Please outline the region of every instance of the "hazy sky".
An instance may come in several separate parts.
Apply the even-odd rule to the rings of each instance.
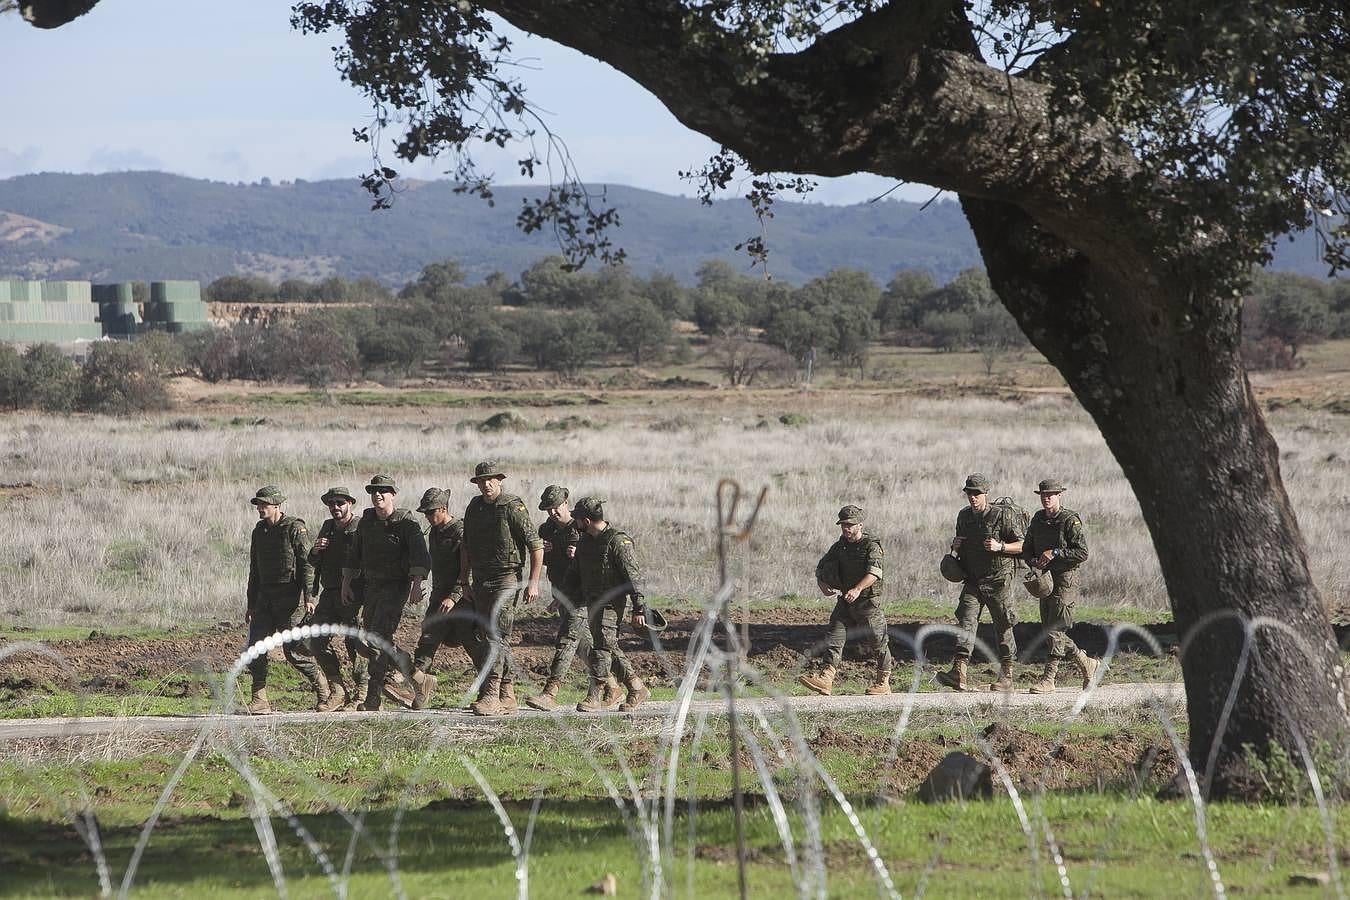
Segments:
[[[12,15],[0,16],[0,51],[10,83],[0,104],[0,178],[40,171],[89,172],[155,168],[194,177],[239,181],[354,177],[365,171],[370,160],[351,138],[352,129],[368,121],[369,105],[333,71],[330,37],[303,37],[289,28],[289,2],[274,0],[103,0],[93,12],[56,31],[38,31]],[[595,184],[622,183],[674,194],[694,192],[676,171],[698,167],[717,147],[681,125],[656,101],[621,74],[576,52],[515,32],[515,54],[537,69],[524,73],[531,101],[550,114],[550,124],[566,141],[584,179]],[[812,198],[817,202],[850,203],[863,201],[895,186],[893,181],[869,176],[822,180]],[[520,183],[511,152],[479,158],[500,183]],[[889,195],[895,199],[928,199],[932,189],[906,186]],[[405,174],[436,178],[445,167],[425,164]]]

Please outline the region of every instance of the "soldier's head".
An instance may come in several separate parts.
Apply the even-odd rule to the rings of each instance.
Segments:
[[[1045,479],[1039,482],[1036,492],[1039,497],[1042,508],[1052,515],[1058,512],[1061,507],[1061,495],[1065,489],[1063,483],[1057,479]]]
[[[988,492],[990,488],[990,481],[985,475],[978,473],[973,473],[966,478],[963,488],[964,493],[971,509],[980,512],[986,509],[988,504]]]
[[[422,496],[418,509],[432,526],[442,525],[450,521],[449,504],[449,492],[434,487],[426,490]]]
[[[394,512],[397,489],[395,481],[391,476],[380,474],[372,477],[371,481],[365,488],[377,517],[381,519],[386,519]]]
[[[502,483],[506,477],[501,467],[496,460],[489,459],[480,462],[475,468],[474,476],[469,480],[476,485],[480,493],[486,500],[495,501],[502,491]]]
[[[576,520],[579,527],[593,535],[603,531],[606,524],[605,519],[604,500],[600,498],[584,497],[579,499],[570,511],[571,517]]]
[[[332,519],[340,523],[346,523],[351,519],[356,499],[346,487],[336,486],[328,489],[320,498],[328,509]]]
[[[282,516],[281,505],[287,500],[277,485],[264,485],[256,491],[255,495],[250,501],[256,508],[260,519],[275,524]]]
[[[558,524],[566,524],[572,520],[569,501],[569,493],[567,488],[557,485],[550,485],[542,492],[539,505],[539,509],[547,512],[550,519]]]
[[[857,542],[862,537],[865,514],[862,508],[855,505],[846,505],[839,510],[837,523],[840,527],[842,537],[850,543]]]

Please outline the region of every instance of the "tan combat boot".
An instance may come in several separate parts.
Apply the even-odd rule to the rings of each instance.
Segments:
[[[408,685],[400,672],[392,669],[384,681],[383,690],[384,695],[405,708],[411,708],[415,698],[414,692]]]
[[[650,691],[641,678],[634,677],[627,683],[627,694],[624,700],[618,707],[620,711],[626,712],[634,710],[650,697]]]
[[[603,687],[602,683],[592,678],[589,683],[587,697],[577,704],[576,710],[580,712],[601,712],[606,708],[603,704]]]
[[[560,679],[550,677],[546,682],[542,691],[537,695],[527,698],[525,702],[531,708],[544,711],[552,711],[556,706],[556,699],[560,686]]]
[[[866,689],[865,694],[870,696],[887,695],[891,693],[890,679],[891,675],[890,669],[884,669],[878,666],[875,682]]]
[[[475,702],[471,704],[470,709],[477,716],[494,716],[500,714],[501,706],[500,692],[501,688],[501,681],[499,676],[493,676],[486,679]]]
[[[826,696],[831,695],[832,688],[836,673],[835,666],[829,665],[814,673],[803,673],[798,679],[799,683],[815,693]]]
[[[1080,649],[1075,648],[1073,655],[1074,661],[1082,676],[1082,686],[1085,690],[1090,686],[1091,681],[1100,665],[1098,661],[1088,656]]]
[[[1002,661],[999,678],[989,685],[989,690],[997,692],[1007,692],[1012,690],[1014,684],[1013,675],[1013,663],[1010,661]]]
[[[602,704],[605,709],[614,709],[620,706],[625,696],[625,690],[616,677],[610,673],[605,682],[602,697]]]
[[[359,709],[368,692],[368,677],[355,679],[348,695],[347,701],[343,708],[346,711],[354,711]],[[361,670],[358,674],[362,675],[366,675],[365,670]]]
[[[253,690],[250,703],[247,708],[248,712],[252,714],[266,714],[272,711],[265,688],[260,688]]]
[[[340,683],[335,683],[332,688],[327,699],[320,703],[316,710],[319,712],[333,712],[343,708],[346,704],[348,699],[346,688]]]
[[[510,715],[515,713],[518,709],[518,705],[514,687],[514,682],[509,680],[503,679],[500,689],[500,706],[499,715]]]
[[[437,678],[420,670],[415,670],[412,675],[412,680],[414,687],[414,696],[411,707],[416,710],[424,709],[427,703],[439,683]]]
[[[1056,677],[1059,665],[1059,659],[1051,659],[1046,662],[1044,670],[1040,677],[1029,689],[1029,693],[1036,694],[1054,693],[1056,689]]]
[[[967,682],[968,660],[964,659],[957,659],[953,661],[952,668],[947,672],[937,672],[935,677],[939,684],[953,689],[957,691],[967,691]]]

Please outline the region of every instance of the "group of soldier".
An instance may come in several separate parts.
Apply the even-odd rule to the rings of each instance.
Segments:
[[[424,708],[438,684],[432,665],[442,644],[462,648],[477,669],[479,689],[470,711],[482,716],[509,715],[518,709],[509,645],[518,605],[539,599],[541,575],[546,568],[560,625],[548,681],[526,704],[538,709],[553,709],[564,676],[579,648],[587,657],[590,679],[587,696],[576,708],[584,712],[635,709],[650,695],[618,643],[618,628],[626,607],[636,630],[647,627],[641,576],[631,537],[606,522],[603,499],[584,496],[571,505],[567,489],[550,484],[538,505],[549,517],[536,529],[521,498],[502,489],[507,475],[494,460],[479,462],[470,481],[479,489],[459,520],[449,511],[450,493],[435,487],[424,492],[417,510],[430,524],[425,536],[413,512],[397,506],[398,487],[391,476],[376,474],[364,488],[371,505],[358,515],[355,496],[345,487],[332,487],[320,497],[330,513],[312,542],[305,522],[281,511],[286,498],[277,486],[263,486],[252,499],[260,519],[252,534],[246,617],[252,642],[299,624],[358,626],[373,638],[344,637],[341,652],[327,635],[284,645],[285,658],[312,684],[318,711],[379,710],[386,695],[417,709]],[[394,636],[407,604],[422,602],[427,575],[432,579],[421,634],[408,666],[400,666]],[[251,713],[269,713],[266,654],[251,662]]]
[[[603,499],[584,497],[571,504],[566,487],[549,485],[537,505],[548,516],[536,529],[521,498],[502,489],[506,474],[493,459],[478,463],[470,480],[479,491],[458,520],[451,514],[449,491],[430,487],[416,508],[430,526],[425,535],[413,512],[397,506],[398,485],[388,475],[375,475],[365,487],[371,505],[358,515],[355,496],[344,487],[331,487],[320,498],[330,513],[312,542],[304,521],[281,511],[286,498],[276,486],[262,486],[252,499],[260,518],[252,536],[246,613],[250,643],[299,624],[360,626],[373,640],[345,637],[338,650],[327,635],[284,645],[285,658],[312,684],[318,711],[379,710],[385,695],[420,710],[439,684],[432,665],[442,644],[462,648],[476,668],[479,689],[470,711],[482,716],[509,715],[518,709],[510,644],[518,605],[539,599],[541,574],[547,573],[559,626],[548,676],[541,691],[524,701],[534,709],[551,710],[572,660],[579,652],[588,661],[588,692],[578,711],[635,710],[650,694],[619,645],[618,630],[627,606],[634,629],[647,628],[642,576],[631,537],[607,522]],[[1030,567],[1025,585],[1039,601],[1048,659],[1031,693],[1053,692],[1060,663],[1072,660],[1087,688],[1099,666],[1068,637],[1078,593],[1078,570],[1089,554],[1080,515],[1060,504],[1065,485],[1052,478],[1039,482],[1040,510],[1025,525],[1015,505],[989,500],[990,481],[978,472],[965,480],[966,505],[957,515],[955,535],[940,567],[945,577],[962,585],[956,611],[959,638],[951,669],[935,675],[940,685],[969,691],[968,668],[982,609],[989,608],[1001,671],[989,690],[1011,691],[1016,650],[1012,593],[1017,559]],[[820,592],[836,597],[822,666],[803,673],[798,681],[812,692],[830,695],[846,641],[860,634],[875,655],[875,677],[866,694],[889,694],[892,663],[887,623],[880,601],[885,556],[879,539],[863,529],[864,510],[851,504],[838,511],[839,538],[820,559],[815,571]],[[406,605],[422,602],[427,575],[431,580],[422,631],[410,661],[393,644]],[[271,711],[266,689],[268,662],[265,653],[251,662],[251,713]]]

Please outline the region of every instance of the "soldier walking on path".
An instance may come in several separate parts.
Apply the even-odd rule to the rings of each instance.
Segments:
[[[393,477],[381,474],[374,476],[365,488],[372,505],[364,511],[358,523],[343,581],[342,597],[345,604],[355,604],[354,586],[358,578],[364,582],[365,594],[362,609],[362,624],[365,629],[392,642],[406,604],[415,599],[421,601],[423,581],[430,567],[430,559],[420,526],[409,510],[395,507],[397,487]],[[379,711],[392,662],[390,655],[384,649],[367,645],[361,650],[370,660],[369,683],[361,710]]]
[[[876,647],[877,658],[874,682],[865,690],[868,695],[889,694],[892,663],[887,623],[880,602],[879,588],[884,576],[883,562],[884,552],[878,539],[863,530],[864,511],[856,505],[848,505],[839,510],[837,522],[842,534],[817,563],[816,576],[819,589],[825,595],[839,594],[829,620],[830,627],[826,665],[817,672],[804,673],[798,680],[800,684],[821,695],[830,695],[849,632],[865,631]]]
[[[256,507],[259,520],[251,535],[246,617],[251,643],[299,624],[302,618],[314,609],[311,593],[313,570],[308,558],[310,539],[304,520],[284,514],[281,507],[286,498],[276,485],[265,485],[257,491],[250,502]],[[288,643],[283,646],[284,656],[310,683],[315,692],[317,705],[321,705],[328,699],[326,687],[312,657],[297,652],[296,644]],[[263,653],[249,664],[253,690],[248,712],[260,714],[272,711],[265,689],[269,659]]]
[[[959,690],[967,690],[968,666],[982,609],[988,607],[995,630],[1001,675],[988,689],[1006,691],[1012,688],[1016,643],[1013,630],[1016,621],[1011,594],[1014,559],[1022,550],[1023,524],[1009,508],[988,502],[990,482],[983,474],[975,473],[967,477],[963,488],[968,506],[959,512],[951,548],[965,576],[955,615],[961,631],[952,667],[949,671],[936,673],[939,684]]]
[[[1055,689],[1055,680],[1061,660],[1072,658],[1082,677],[1082,687],[1087,689],[1099,664],[1083,652],[1066,633],[1074,625],[1073,614],[1078,596],[1078,569],[1089,555],[1081,517],[1072,510],[1062,507],[1061,496],[1065,489],[1063,483],[1055,478],[1040,481],[1036,491],[1042,507],[1032,518],[1023,544],[1022,555],[1032,567],[1049,573],[1053,586],[1048,596],[1040,599],[1040,620],[1048,642],[1046,666],[1041,676],[1029,689],[1031,693],[1052,693]]]
[[[547,711],[555,708],[558,691],[574,657],[579,654],[588,667],[592,640],[587,608],[565,594],[562,585],[573,558],[581,533],[576,519],[571,516],[568,489],[558,485],[549,485],[541,494],[539,509],[547,512],[548,518],[538,526],[538,533],[543,543],[544,563],[553,596],[547,610],[559,614],[559,625],[548,677],[543,689],[538,695],[528,698],[525,702],[532,708]],[[608,678],[605,696],[606,706],[611,707],[619,703],[624,692],[612,675]]]
[[[353,511],[356,499],[345,486],[330,487],[320,498],[329,511],[330,517],[321,526],[309,554],[320,590],[313,620],[315,625],[330,624],[357,626],[365,586],[358,577],[352,584],[354,602],[346,604],[342,596],[343,571],[347,566],[358,523]],[[358,639],[348,637],[341,641],[346,651],[345,662],[333,648],[333,639],[326,637],[311,639],[310,645],[315,661],[326,677],[331,691],[329,699],[318,706],[318,711],[327,712],[345,708],[354,709],[364,697],[368,678],[365,660],[357,651]]]
[[[517,709],[509,650],[523,570],[528,561],[529,575],[524,590],[524,602],[537,601],[543,561],[542,543],[521,498],[503,492],[502,485],[506,476],[495,459],[479,462],[470,481],[476,485],[481,495],[470,500],[464,515],[464,552],[461,580],[471,579],[466,589],[480,628],[487,635],[488,647],[483,663],[492,662],[471,710],[479,716],[508,715]]]
[[[563,582],[564,595],[577,598],[579,606],[587,607],[593,646],[589,655],[590,677],[587,696],[575,709],[584,713],[606,710],[606,687],[612,671],[628,691],[619,709],[626,712],[635,709],[650,696],[650,691],[636,674],[618,642],[618,630],[627,603],[631,597],[631,623],[638,630],[646,628],[646,610],[643,591],[644,578],[635,556],[632,537],[606,522],[602,499],[581,497],[570,512],[582,531],[572,563]]]
[[[443,644],[462,647],[477,670],[481,668],[487,646],[477,634],[477,624],[470,604],[460,605],[464,589],[461,576],[464,523],[449,513],[450,494],[434,486],[423,493],[418,509],[431,525],[427,538],[431,566],[432,584],[421,635],[415,651],[412,678],[414,689],[413,709],[424,709],[439,680],[431,673],[436,652]]]

